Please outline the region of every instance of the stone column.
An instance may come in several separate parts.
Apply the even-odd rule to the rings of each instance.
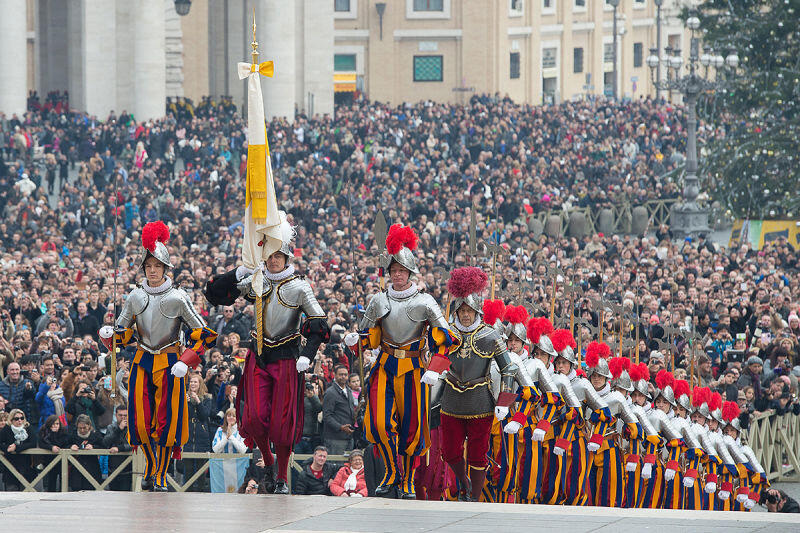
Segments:
[[[164,116],[165,112],[166,86],[165,16],[165,9],[163,0],[139,0],[138,9],[133,10],[134,46],[134,116],[137,121],[143,121]]]
[[[297,53],[298,25],[303,23],[297,20],[296,4],[284,0],[261,0],[256,8],[257,24],[257,37],[259,45],[259,62],[270,60],[274,61],[274,78],[261,77],[262,91],[264,98],[266,120],[276,117],[285,117],[291,122],[294,116],[297,76]]]
[[[309,94],[313,95],[313,112],[317,114],[326,114],[333,115],[334,105],[333,82],[334,19],[333,2],[325,2],[319,3],[314,0],[305,0],[304,33],[304,55],[303,59],[304,81],[303,93],[298,101],[303,109],[310,112]]]
[[[26,109],[27,88],[27,32],[26,3],[16,0],[0,0],[0,45],[0,111],[10,117],[15,113],[21,118]]]
[[[83,0],[82,68],[84,101],[82,109],[102,120],[106,119],[112,109],[118,112],[116,94],[117,80],[116,27],[116,0]]]

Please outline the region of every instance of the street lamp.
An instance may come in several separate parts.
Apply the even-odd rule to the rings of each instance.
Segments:
[[[710,47],[705,47],[701,56],[699,40],[694,34],[700,27],[700,21],[695,13],[691,13],[685,24],[690,31],[690,51],[688,65],[689,72],[682,77],[680,73],[683,63],[680,50],[666,47],[664,57],[659,57],[657,48],[651,48],[651,54],[647,59],[654,85],[660,90],[678,90],[683,95],[688,114],[687,121],[688,130],[687,135],[686,162],[682,201],[673,206],[671,213],[671,228],[675,237],[680,238],[708,231],[708,211],[698,205],[699,186],[696,138],[697,123],[696,106],[699,95],[703,93],[710,93],[725,87],[731,77],[735,76],[735,70],[740,60],[733,49],[728,51],[727,57],[723,57],[719,52],[715,53]],[[667,69],[666,80],[656,79],[657,68],[662,65]],[[699,74],[699,66],[704,67],[704,74]],[[712,78],[709,71],[712,67],[715,72]]]
[[[182,16],[186,16],[189,12],[191,7],[191,0],[174,0],[175,9],[178,15]]]
[[[655,53],[653,53],[651,48],[651,55],[656,55],[656,58],[660,57],[661,43],[661,11],[663,0],[654,0],[657,9],[656,26],[657,31]],[[661,68],[660,63],[656,65],[656,79],[661,81]],[[660,87],[656,86],[656,100],[660,100],[661,92]]]
[[[612,87],[613,93],[613,97],[616,101],[618,97],[617,82],[617,78],[618,74],[617,69],[617,38],[618,40],[617,31],[617,9],[621,0],[607,0],[609,4],[613,7],[613,83]]]

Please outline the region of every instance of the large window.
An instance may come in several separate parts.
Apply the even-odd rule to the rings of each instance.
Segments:
[[[334,54],[334,72],[352,72],[356,71],[356,54]]]
[[[633,67],[638,68],[642,67],[643,63],[643,43],[639,42],[640,43],[634,43],[633,48]]]
[[[583,71],[584,53],[584,49],[580,47],[573,48],[573,73],[582,73]]]
[[[510,52],[510,79],[516,79],[520,78],[520,52]]]
[[[586,8],[586,0],[574,0],[574,8],[575,8],[579,10],[585,10]]]
[[[550,11],[554,10],[554,4],[555,0],[542,0],[542,9],[545,11]]]
[[[444,10],[444,0],[413,0],[413,7],[414,11],[419,11],[423,12],[428,11],[440,12]]]
[[[542,69],[556,68],[557,64],[557,48],[552,47],[542,49]]]
[[[334,0],[334,8],[335,12],[350,12],[350,0]]]
[[[413,61],[414,82],[439,82],[443,81],[443,56],[439,55],[427,55],[425,56],[414,56]]]
[[[524,7],[524,0],[509,0],[509,9],[511,14],[515,15],[522,14]]]

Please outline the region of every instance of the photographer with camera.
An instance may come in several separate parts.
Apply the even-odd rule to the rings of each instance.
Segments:
[[[304,418],[302,438],[294,447],[294,453],[311,454],[316,447],[321,443],[320,426],[320,414],[323,409],[323,404],[320,398],[323,397],[322,386],[318,377],[306,371],[305,376],[304,401]]]
[[[38,387],[38,391],[35,398],[39,411],[39,426],[40,428],[47,418],[52,415],[55,415],[61,419],[65,420],[64,416],[66,412],[66,401],[64,397],[64,393],[55,375],[44,375]]]
[[[66,403],[66,410],[74,419],[81,415],[86,415],[90,418],[93,427],[96,427],[96,419],[105,412],[106,408],[97,400],[95,391],[93,387],[82,379],[78,384],[74,396]]]
[[[760,497],[759,504],[765,507],[768,512],[787,513],[800,513],[800,506],[797,501],[790,497],[783,491],[778,489],[777,489],[771,488],[762,492]]]

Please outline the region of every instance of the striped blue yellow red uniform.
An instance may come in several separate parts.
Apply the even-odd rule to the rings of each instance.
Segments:
[[[748,463],[741,464],[737,464],[736,467],[739,479],[739,485],[737,489],[736,494],[731,497],[734,498],[733,505],[733,511],[749,511],[744,505],[735,498],[740,494],[747,494],[749,498],[750,490],[749,483],[752,466]]]
[[[658,435],[646,435],[641,445],[642,460],[640,465],[637,469],[639,481],[639,492],[636,498],[636,508],[643,508],[647,507],[648,495],[648,491],[651,491],[655,485],[659,485],[658,494],[660,494],[660,485],[663,481],[657,478],[657,466],[659,462],[657,458],[662,438]],[[642,471],[645,464],[649,464],[651,468],[651,477],[647,479],[642,478]],[[663,469],[661,473],[663,476]]]
[[[738,472],[736,465],[728,464],[722,464],[719,470],[718,477],[718,488],[714,496],[714,510],[719,511],[729,511],[733,510],[733,503],[735,500],[735,494],[733,480],[738,476]],[[719,493],[723,491],[730,493],[730,496],[724,500],[719,497]]]
[[[529,416],[541,399],[541,395],[535,386],[520,388],[517,393],[516,406],[512,411],[499,425],[500,453],[498,457],[498,462],[495,502],[512,502],[516,499],[519,486],[519,471],[521,454],[524,448],[523,440],[525,433],[524,428],[530,425],[531,421]],[[526,418],[521,431],[515,434],[504,433],[504,429],[513,418],[515,413],[520,413]]]
[[[623,457],[625,465],[626,478],[625,485],[625,495],[624,506],[630,508],[636,508],[639,500],[642,484],[641,472],[643,451],[646,447],[646,440],[640,425],[637,424],[639,435],[635,438],[630,436],[628,453]],[[635,464],[635,469],[629,472],[627,464]]]
[[[188,441],[186,377],[178,378],[170,373],[171,368],[180,358],[180,345],[176,343],[159,353],[153,354],[139,348],[132,361],[129,373],[128,396],[128,411],[129,415],[128,442],[133,448],[141,447],[146,459],[144,477],[153,479],[156,485],[166,486],[166,474],[171,458],[180,459],[182,446]],[[193,329],[189,337],[192,350],[199,353],[216,339],[217,334],[208,328]],[[133,341],[133,329],[127,328],[115,331],[117,343],[123,346]]]
[[[548,465],[545,477],[547,487],[543,489],[543,502],[552,505],[559,503],[564,497],[567,474],[567,456],[571,449],[572,443],[583,426],[582,412],[580,407],[564,407],[553,427],[553,441],[550,450]],[[554,447],[558,447],[566,451],[561,456],[553,452]],[[549,431],[546,441],[550,435]]]
[[[624,505],[625,490],[624,463],[624,454],[617,440],[619,435],[614,431],[603,437],[603,441],[599,449],[594,456],[590,473],[590,485],[593,491],[594,506],[620,507]],[[638,438],[639,432],[637,424],[627,424],[626,429],[632,439]]]
[[[589,475],[593,461],[594,453],[587,450],[588,440],[584,432],[580,431],[573,442],[567,460],[567,480],[565,493],[562,503],[566,505],[586,506],[590,501]],[[598,410],[593,410],[587,420],[593,424],[591,435],[591,440],[599,440],[607,429],[612,419],[609,408],[605,408]]]
[[[545,461],[543,453],[544,448],[543,443],[533,440],[533,430],[539,428],[549,430],[561,404],[561,398],[559,393],[549,392],[542,394],[538,403],[541,407],[541,414],[537,417],[536,410],[537,402],[532,402],[525,404],[524,411],[528,417],[522,433],[522,459],[519,469],[519,480],[518,503],[539,503],[541,499],[542,478],[545,465]]]
[[[705,455],[704,451],[696,448],[692,450],[690,447],[684,455],[686,462],[686,469],[684,475],[684,479],[691,476],[695,480],[692,487],[683,487],[683,509],[690,510],[703,510],[703,497],[705,493],[700,472],[700,466]]]
[[[665,469],[671,469],[675,471],[675,477],[671,480],[664,479],[664,483],[662,509],[682,509],[682,488],[683,490],[681,470],[679,461],[686,448],[682,439],[674,439],[672,442],[673,446],[668,445],[668,459],[665,465]]]
[[[399,358],[382,351],[369,374],[366,384],[367,399],[364,420],[364,428],[366,439],[374,444],[386,466],[386,471],[380,485],[394,485],[401,481],[401,475],[398,471],[397,460],[398,455],[402,456],[402,490],[414,494],[414,457],[425,453],[430,445],[428,414],[430,402],[430,386],[421,383],[425,362],[422,357]],[[450,331],[439,327],[429,329],[428,334],[421,339],[395,348],[415,352],[425,352],[428,346],[433,347],[439,355],[447,356],[448,350],[457,348],[458,340]],[[381,329],[379,325],[360,332],[362,345],[366,349],[377,349],[381,342]]]

